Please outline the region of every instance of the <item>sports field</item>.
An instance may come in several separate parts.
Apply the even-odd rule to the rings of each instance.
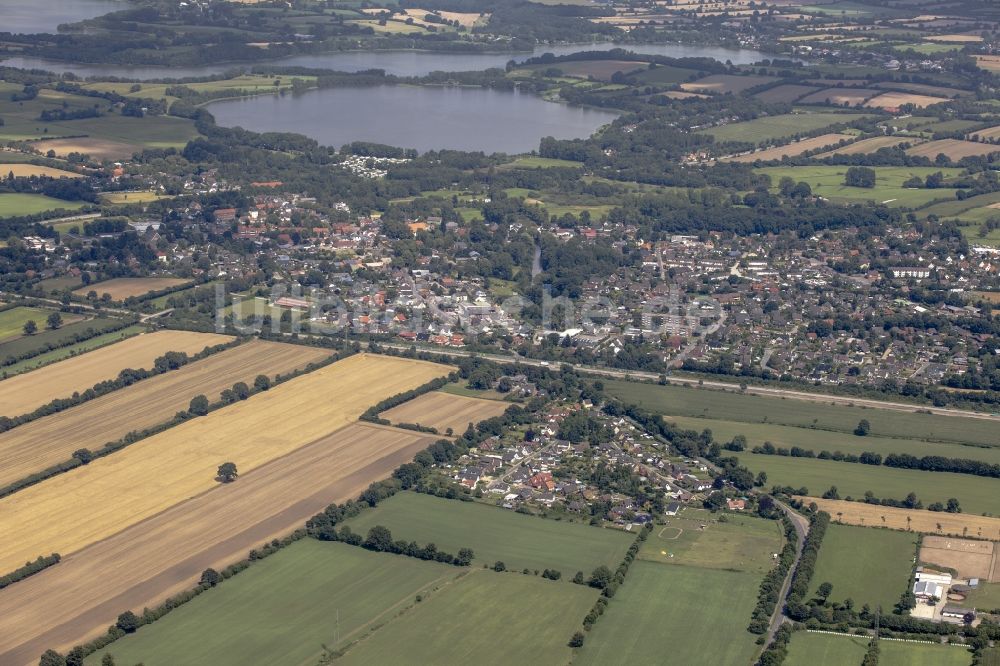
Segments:
[[[376,619],[387,620],[404,609],[413,612],[414,598],[419,592],[434,597],[433,589],[450,583],[462,570],[449,566],[406,557],[374,553],[351,546],[305,539],[292,545],[196,599],[157,622],[95,654],[86,661],[87,666],[99,665],[104,653],[112,653],[117,663],[171,666],[179,664],[211,664],[219,666],[251,664],[301,664],[318,662],[324,644],[331,647],[350,640]]]
[[[134,337],[125,341],[57,363],[36,371],[8,379],[0,382],[0,415],[15,416],[26,413],[57,398],[69,397],[76,391],[82,392],[100,382],[115,379],[123,369],[151,369],[155,359],[170,351],[194,354],[209,346],[224,344],[232,340],[230,336],[182,331],[160,331]]]
[[[597,566],[603,564],[615,569],[635,537],[621,531],[528,516],[478,503],[449,500],[412,492],[403,492],[379,504],[374,510],[365,512],[346,523],[356,532],[364,534],[376,524],[389,528],[395,538],[424,544],[432,541],[441,550],[453,553],[466,546],[475,550],[475,566],[503,561],[509,570],[536,569],[556,569],[569,579],[579,570],[588,575]]]
[[[220,485],[63,559],[57,566],[0,592],[0,663],[22,663],[16,656],[35,657],[47,647],[58,646],[62,649],[101,633],[127,607],[137,612],[173,594],[190,589],[206,567],[221,568],[245,557],[250,549],[302,527],[308,518],[323,510],[330,503],[357,497],[372,482],[383,478],[433,441],[433,436],[357,422],[243,475],[235,483]]]
[[[747,515],[725,514],[725,523],[720,520],[721,515],[702,510],[685,508],[680,515],[666,517],[666,525],[656,527],[640,548],[639,559],[671,565],[688,565],[704,568],[746,571],[764,574],[773,567],[773,554],[782,551],[783,541],[779,523]]]
[[[795,633],[789,645],[788,655],[783,666],[804,666],[852,664],[861,664],[870,640],[866,637],[826,634],[801,631]],[[879,666],[970,666],[972,658],[971,653],[963,647],[928,643],[917,643],[882,640],[880,644]]]
[[[150,378],[55,414],[30,422],[0,435],[0,485],[8,484],[68,460],[75,450],[85,448],[95,451],[133,431],[139,431],[167,422],[178,412],[187,409],[193,397],[202,393],[213,402],[218,400],[221,391],[240,381],[252,384],[257,375],[265,374],[272,378],[277,374],[286,374],[327,357],[329,351],[303,346],[254,340],[170,372]]]
[[[964,512],[976,514],[985,513],[992,515],[1000,515],[1000,479],[953,473],[910,470],[815,459],[760,455],[741,453],[737,458],[755,474],[764,470],[767,474],[767,487],[777,485],[808,489],[812,495],[820,495],[833,485],[837,486],[841,497],[863,498],[865,492],[870,490],[878,496],[901,500],[914,491],[925,507],[933,502],[946,502],[948,498],[958,498]]]
[[[118,278],[91,284],[72,291],[79,296],[85,296],[91,291],[96,292],[99,297],[109,293],[113,301],[121,301],[133,296],[141,296],[151,292],[177,287],[189,283],[189,279],[156,277],[154,278]]]
[[[577,651],[574,666],[603,666],[609,664],[684,666],[696,664],[751,664],[756,651],[754,635],[746,631],[756,600],[760,579],[759,574],[659,564],[637,559],[606,611],[587,636],[584,646]]]
[[[828,512],[835,521],[851,525],[860,525],[864,526],[879,525],[901,530],[910,529],[916,532],[957,536],[966,536],[1000,541],[1000,518],[989,517],[968,513],[953,513],[903,509],[841,500],[827,500],[817,497],[803,498],[806,503],[815,502],[821,510]]]
[[[354,421],[368,406],[394,394],[414,388],[450,370],[447,366],[396,358],[358,354],[202,417],[193,419],[122,450],[0,500],[0,533],[19,536],[0,543],[0,570],[9,571],[42,553],[58,552],[65,556],[192,496],[216,487],[215,472],[219,464],[232,460],[243,473],[293,451]]]
[[[380,418],[387,419],[394,423],[411,423],[434,428],[443,435],[450,427],[456,436],[461,435],[469,425],[504,413],[511,403],[455,395],[434,391],[421,396],[380,414]]]
[[[699,417],[751,423],[770,423],[851,433],[862,418],[871,423],[871,435],[997,446],[996,423],[984,419],[955,417],[831,404],[818,394],[815,401],[751,395],[676,386],[663,386],[613,380],[606,380],[605,387],[608,392],[628,403],[634,403],[662,414]]]
[[[815,596],[817,588],[826,581],[833,585],[830,601],[841,602],[849,598],[855,602],[856,608],[868,603],[873,608],[879,605],[889,610],[906,590],[916,551],[916,534],[893,530],[830,524],[823,540],[808,594]]]

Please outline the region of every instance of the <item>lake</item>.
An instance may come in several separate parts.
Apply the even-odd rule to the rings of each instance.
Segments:
[[[110,12],[128,8],[128,3],[118,0],[0,0],[0,32],[23,33],[56,33],[59,24],[72,23],[96,17]]]
[[[494,67],[503,68],[509,60],[521,61],[547,53],[565,55],[581,51],[623,48],[645,55],[659,55],[673,57],[706,57],[738,64],[748,64],[769,57],[759,51],[708,46],[696,46],[676,44],[619,44],[605,43],[550,46],[538,46],[531,52],[475,54],[440,53],[424,51],[350,51],[313,55],[302,55],[258,63],[267,64],[321,68],[350,72],[379,69],[398,76],[422,76],[434,71],[461,71],[482,70]],[[4,59],[0,64],[11,67],[44,69],[60,73],[70,72],[81,77],[115,77],[141,80],[206,76],[253,66],[248,64],[224,64],[189,67],[168,67],[77,64],[25,56]]]
[[[518,153],[537,150],[541,138],[547,136],[565,139],[587,137],[601,126],[615,119],[617,114],[602,110],[581,108],[547,101],[533,94],[477,88],[398,86],[328,88],[297,95],[272,95],[210,103],[207,107],[220,126],[239,127],[259,132],[275,131],[300,133],[315,139],[324,145],[336,147],[355,141],[369,141],[425,151],[444,148],[471,151]]]

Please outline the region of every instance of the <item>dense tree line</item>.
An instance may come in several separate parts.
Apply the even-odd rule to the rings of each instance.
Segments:
[[[6,575],[0,576],[0,590],[58,563],[61,558],[59,554],[55,553],[48,556],[40,556],[34,561],[26,563],[25,565]]]
[[[786,606],[786,613],[794,620],[803,620],[808,618],[810,614],[809,608],[805,602],[823,539],[830,521],[830,515],[824,512],[816,512],[810,518],[810,526],[798,564],[795,569],[789,590]]]
[[[777,565],[766,574],[760,585],[757,602],[753,611],[747,630],[755,634],[765,634],[769,627],[771,618],[780,600],[780,594],[786,576],[795,560],[797,549],[797,536],[794,525],[787,516],[782,515],[781,519],[785,538],[785,544],[779,556]]]

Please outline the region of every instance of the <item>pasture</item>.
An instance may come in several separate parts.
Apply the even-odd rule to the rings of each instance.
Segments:
[[[1,193],[0,198],[0,218],[32,215],[49,211],[63,209],[71,211],[81,208],[85,203],[80,201],[67,201],[40,194],[24,193]]]
[[[737,94],[749,89],[777,81],[774,77],[758,75],[745,75],[713,74],[692,82],[682,84],[681,89],[690,92],[708,92],[720,94],[732,93]]]
[[[434,593],[407,611],[399,614],[349,648],[344,656],[336,661],[345,665],[394,664],[445,664],[472,663],[488,666],[534,663],[545,664],[567,663],[572,655],[567,642],[597,598],[596,591],[588,587],[546,580],[513,572],[501,573],[474,568],[471,572]]]
[[[0,359],[5,359],[9,357],[17,357],[24,354],[34,354],[41,350],[48,351],[71,343],[75,335],[91,335],[103,332],[120,324],[119,320],[107,318],[87,319],[66,324],[64,315],[64,325],[58,329],[52,330],[44,327],[45,319],[38,321],[39,332],[31,336],[21,336],[0,342]],[[46,310],[46,319],[49,314]]]
[[[588,574],[597,566],[603,564],[613,569],[619,564],[634,536],[621,531],[524,515],[478,503],[443,499],[413,492],[402,492],[347,522],[353,531],[364,534],[373,526],[381,525],[390,529],[395,539],[415,540],[421,543],[433,542],[439,549],[454,553],[465,546],[474,549],[477,566],[503,560],[508,570],[537,569],[557,569],[568,579],[578,571]]]
[[[768,475],[767,486],[791,486],[797,489],[804,487],[817,496],[833,485],[837,486],[840,496],[861,499],[866,491],[873,491],[877,496],[901,500],[914,491],[925,506],[935,502],[945,502],[950,498],[958,498],[964,512],[973,513],[1000,514],[1000,480],[991,478],[953,473],[912,470],[806,458],[794,458],[740,453],[739,460],[756,474],[764,470]]]
[[[192,355],[207,347],[227,343],[233,339],[229,336],[181,331],[160,331],[134,337],[125,341],[51,365],[35,372],[0,381],[0,414],[12,417],[26,413],[57,398],[70,397],[75,391],[82,392],[100,382],[115,379],[121,371],[127,368],[138,369],[151,369],[155,359],[169,351],[180,352]]]
[[[371,482],[387,477],[393,469],[433,442],[432,436],[356,422],[243,475],[234,483],[221,485],[169,508],[79,552],[44,573],[0,592],[0,664],[15,660],[11,655],[24,654],[33,657],[52,645],[67,646],[102,632],[123,608],[140,609],[160,602],[167,596],[189,589],[207,566],[218,569],[245,557],[250,548],[288,534],[331,503],[357,497]],[[86,606],[72,602],[81,596],[88,600]]]
[[[412,613],[416,594],[437,595],[432,590],[451,583],[461,570],[454,567],[393,555],[373,553],[355,547],[306,539],[293,544],[158,621],[92,655],[84,664],[98,666],[104,653],[113,654],[117,663],[171,666],[177,664],[206,664],[237,666],[250,663],[314,663],[322,654],[322,645],[336,646],[338,637],[348,641],[380,617],[382,622],[400,613]]]
[[[761,92],[753,94],[754,97],[768,103],[790,103],[804,96],[817,91],[817,88],[813,86],[790,84],[782,84]]]
[[[47,318],[54,311],[35,307],[19,306],[0,312],[0,341],[4,341],[24,335],[23,328],[28,321],[34,321],[39,330],[45,328]]]
[[[582,78],[600,81],[610,81],[615,73],[628,74],[644,69],[648,63],[642,62],[619,60],[584,60],[580,61],[573,61],[559,62],[538,66],[544,71],[551,69],[557,69],[565,76],[576,78]]]
[[[450,428],[457,437],[471,424],[503,414],[511,403],[470,397],[458,396],[442,392],[434,391],[421,396],[380,414],[381,418],[389,420],[394,423],[410,423],[434,428],[443,435]]]
[[[918,207],[938,199],[954,197],[954,190],[948,188],[920,189],[904,187],[905,181],[915,176],[923,179],[934,173],[941,172],[946,178],[959,175],[961,169],[930,167],[875,167],[876,183],[875,188],[864,188],[845,185],[847,166],[833,166],[818,165],[803,167],[771,167],[759,169],[759,173],[771,176],[773,186],[777,187],[781,177],[788,176],[811,185],[813,194],[838,202],[870,201],[895,206]]]
[[[838,106],[860,106],[873,97],[881,93],[882,91],[862,88],[844,88],[836,87],[818,91],[799,100],[800,104],[828,104]]]
[[[5,177],[12,172],[15,177],[27,177],[42,176],[54,178],[81,178],[82,174],[46,166],[41,166],[28,163],[0,163],[0,176]]]
[[[967,594],[966,599],[961,605],[986,611],[992,611],[996,609],[1000,609],[1000,583],[989,583],[981,581],[979,587]]]
[[[179,148],[198,135],[192,121],[169,116],[125,117],[115,114],[98,117],[49,124],[49,136],[78,137],[74,138],[54,138],[33,142],[33,147],[44,153],[53,150],[57,156],[65,156],[73,152],[85,153],[98,160],[110,160],[126,158],[146,148]]]
[[[756,652],[753,635],[745,630],[756,600],[760,578],[758,574],[682,566],[671,566],[637,559],[630,568],[628,576],[603,615],[587,636],[584,646],[576,651],[575,666],[596,666],[608,664],[750,664]]]
[[[165,374],[150,378],[55,414],[49,415],[0,434],[0,487],[69,460],[73,452],[83,447],[96,452],[106,444],[120,439],[129,433],[157,426],[168,421],[178,412],[187,409],[192,398],[200,393],[217,402],[221,391],[240,381],[252,384],[257,375],[266,373],[269,377],[290,372],[327,357],[330,352],[315,348],[254,340]]]
[[[79,296],[85,296],[92,291],[96,292],[99,297],[108,293],[113,301],[123,301],[130,297],[140,297],[151,292],[169,289],[182,286],[191,282],[189,279],[164,277],[149,277],[147,278],[115,278],[110,280],[94,283],[77,289],[72,292]]]
[[[0,370],[0,378],[4,379],[25,372],[31,371],[45,366],[128,338],[146,331],[146,327],[135,325],[117,331],[95,336],[82,342],[69,345],[46,352],[25,360],[4,366]]]
[[[756,423],[766,423],[851,433],[861,419],[868,419],[871,425],[871,436],[897,437],[933,441],[965,443],[986,446],[996,446],[996,424],[987,419],[967,418],[834,404],[817,393],[815,401],[744,394],[679,386],[663,386],[616,380],[605,380],[605,387],[608,392],[627,403],[634,403],[657,413]]]
[[[198,494],[216,487],[215,472],[220,463],[233,460],[243,474],[289,453],[354,421],[366,408],[384,398],[414,388],[448,371],[448,367],[426,362],[358,354],[201,417],[195,418],[138,442],[113,455],[101,458],[0,500],[0,531],[19,537],[0,543],[0,570],[11,570],[42,553],[58,552],[67,555]],[[294,427],[288,427],[290,415],[294,414]],[[38,521],[41,516],[48,517],[42,526]]]
[[[953,161],[957,161],[964,157],[989,155],[1000,151],[1000,146],[956,139],[940,139],[942,140],[931,141],[911,148],[906,151],[908,155],[928,158],[934,160],[939,154],[943,154]]]
[[[748,515],[724,514],[725,522],[720,521],[720,516],[703,510],[685,509],[681,514],[666,518],[666,526],[657,526],[640,548],[639,559],[670,565],[686,565],[704,568],[746,571],[763,574],[773,567],[772,553],[779,553],[784,543],[779,523]]]
[[[810,132],[866,117],[862,114],[822,112],[816,113],[794,113],[758,118],[753,120],[700,129],[697,133],[710,134],[719,142],[737,141],[761,144],[791,137],[802,132]]]
[[[750,153],[722,159],[723,162],[734,162],[751,163],[757,161],[779,160],[786,156],[793,157],[812,151],[839,145],[843,142],[851,141],[855,136],[848,134],[830,133],[797,141],[784,145]]]
[[[869,643],[869,638],[846,635],[836,635],[801,631],[795,633],[789,645],[788,655],[784,662],[785,666],[814,666],[818,664],[861,664]],[[888,641],[879,642],[880,653],[878,662],[880,666],[969,666],[972,660],[971,653],[964,647],[929,643],[919,643]]]
[[[867,603],[873,608],[879,605],[886,609],[891,608],[906,590],[916,551],[916,534],[892,530],[849,526],[831,523],[823,539],[809,591],[810,596],[816,597],[818,587],[826,581],[834,586],[829,600],[835,602],[852,599],[858,607]]]
[[[807,503],[815,502],[821,510],[828,512],[835,521],[851,525],[883,526],[899,530],[911,529],[917,532],[956,536],[967,536],[995,540],[1000,540],[1000,518],[982,516],[969,513],[950,513],[887,507],[843,500],[828,500],[817,497],[810,497],[803,500]]]
[[[883,148],[894,147],[904,143],[911,144],[916,144],[921,142],[922,140],[909,137],[885,136],[863,139],[852,144],[815,156],[821,158],[833,155],[843,155],[866,154],[874,153]]]

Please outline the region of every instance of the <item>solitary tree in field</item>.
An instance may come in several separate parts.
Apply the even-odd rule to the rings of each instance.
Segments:
[[[225,483],[233,482],[238,476],[238,472],[235,463],[231,462],[226,462],[219,466],[217,475],[220,480]]]
[[[869,421],[866,419],[861,419],[858,424],[853,433],[858,436],[866,436],[870,433],[871,427]]]
[[[56,330],[62,326],[63,322],[61,315],[57,312],[52,312],[47,319],[47,327],[52,330]]]
[[[101,666],[115,666],[115,661],[113,657],[110,653],[105,653],[102,658],[101,662]]]
[[[34,335],[37,331],[37,323],[33,320],[29,320],[24,323],[23,328],[23,333],[29,336]]]

